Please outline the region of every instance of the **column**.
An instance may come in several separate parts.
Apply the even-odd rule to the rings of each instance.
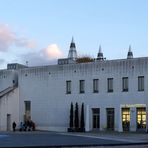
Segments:
[[[148,106],[146,106],[146,132],[148,132]]]
[[[106,108],[102,107],[100,109],[100,131],[105,131],[107,128],[106,113]]]
[[[119,132],[123,132],[122,121],[122,106],[120,104],[119,109],[118,115],[119,113],[118,117],[119,117],[118,123],[119,121],[118,126],[119,124],[118,130]]]
[[[89,105],[87,105],[86,108],[86,112],[85,125],[85,130],[86,132],[90,131],[89,116]]]
[[[136,107],[131,107],[130,110],[130,131],[136,131],[137,127],[136,118]]]

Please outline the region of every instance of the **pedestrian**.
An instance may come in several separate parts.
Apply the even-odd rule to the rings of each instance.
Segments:
[[[32,122],[32,130],[35,131],[35,124],[36,123]]]
[[[12,124],[13,131],[15,132],[16,128],[16,125],[15,120]]]
[[[20,124],[20,129],[18,130],[23,131],[24,130],[23,123],[22,121]]]

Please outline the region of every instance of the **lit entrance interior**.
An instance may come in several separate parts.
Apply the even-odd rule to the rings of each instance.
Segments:
[[[122,123],[123,131],[129,131],[130,125],[130,108],[122,108]]]
[[[146,127],[146,108],[144,107],[140,107],[142,108],[137,108],[137,130],[142,129],[144,129],[145,131]]]
[[[93,108],[92,111],[92,119],[93,125],[93,129],[99,129],[100,127],[100,109],[98,108]]]

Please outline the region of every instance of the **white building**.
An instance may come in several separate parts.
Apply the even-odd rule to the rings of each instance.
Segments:
[[[18,124],[25,119],[32,119],[36,124],[37,129],[57,131],[66,131],[69,126],[70,104],[78,102],[79,106],[84,102],[85,112],[85,127],[86,131],[97,130],[134,131],[140,131],[142,130],[147,131],[148,123],[148,81],[148,57],[134,58],[130,46],[129,51],[126,59],[112,60],[105,60],[100,46],[97,59],[92,62],[86,63],[76,63],[77,56],[76,47],[74,41],[72,41],[67,59],[59,59],[57,65],[42,66],[36,67],[28,67],[18,64],[9,64],[6,70],[0,70],[0,130],[11,130],[12,121],[14,121]]]

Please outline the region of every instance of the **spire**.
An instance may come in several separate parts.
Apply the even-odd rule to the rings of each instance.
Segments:
[[[68,58],[72,60],[76,60],[77,56],[77,54],[76,47],[74,41],[74,39],[73,36],[70,44],[70,48],[69,51]]]
[[[100,44],[99,47],[99,53],[102,53],[102,49]]]
[[[129,52],[131,52],[131,45],[129,45]]]
[[[133,58],[133,54],[131,50],[131,45],[129,45],[129,50],[127,55],[127,59],[132,59]]]
[[[99,45],[99,51],[97,56],[97,60],[103,60],[104,59],[103,56],[101,45]]]
[[[74,38],[72,36],[71,45],[70,43],[70,48],[76,48],[74,41]]]
[[[74,43],[74,37],[72,35],[72,39],[71,43]]]

